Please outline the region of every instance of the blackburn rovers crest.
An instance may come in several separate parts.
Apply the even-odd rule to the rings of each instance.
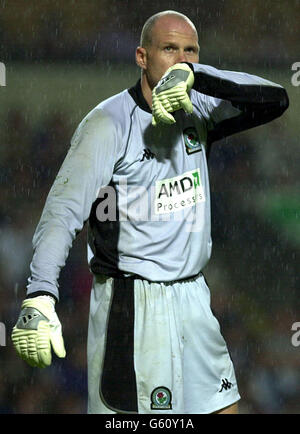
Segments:
[[[154,389],[151,394],[151,409],[154,410],[168,410],[172,409],[172,404],[171,402],[172,398],[171,391],[167,388],[163,386],[161,386]]]
[[[187,128],[183,131],[185,144],[186,150],[188,154],[190,154],[201,151],[202,149],[198,134],[195,128],[194,127],[191,127]]]

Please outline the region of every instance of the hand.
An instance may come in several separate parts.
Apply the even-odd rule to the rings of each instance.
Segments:
[[[155,87],[152,92],[152,123],[155,127],[160,122],[171,124],[176,122],[174,118],[170,113],[183,108],[187,113],[193,113],[193,107],[188,94],[189,91],[193,85],[194,81],[194,74],[191,68],[186,63],[178,63],[169,68]]]
[[[51,349],[51,345],[57,356],[61,358],[65,357],[66,353],[63,340],[61,324],[55,311],[55,299],[50,296],[44,295],[33,298],[25,299],[22,304],[22,309],[18,320],[12,331],[12,340],[15,348],[19,356],[31,366],[43,368],[50,365],[52,360]]]

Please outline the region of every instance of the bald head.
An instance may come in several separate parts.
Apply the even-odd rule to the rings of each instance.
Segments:
[[[171,26],[175,22],[180,23],[181,21],[183,27],[186,30],[195,33],[198,40],[197,31],[194,24],[189,18],[182,14],[178,12],[170,10],[160,12],[152,16],[146,21],[144,25],[141,33],[140,44],[141,47],[148,48],[150,47],[153,41],[153,34],[158,26],[160,27]]]
[[[199,52],[198,35],[195,27],[191,20],[184,15],[174,11],[168,10],[154,15],[147,20],[142,30],[140,45],[136,50],[136,63],[141,69],[141,85],[143,94],[150,107],[152,103],[152,90],[170,66],[180,62],[199,63]]]

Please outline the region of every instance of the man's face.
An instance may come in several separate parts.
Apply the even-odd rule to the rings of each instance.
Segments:
[[[173,16],[167,16],[159,18],[152,30],[152,42],[150,47],[146,48],[146,66],[145,71],[150,88],[154,87],[168,68],[173,65],[180,62],[188,62],[195,63],[199,62],[199,52],[198,37],[196,32],[190,24],[184,20]]]

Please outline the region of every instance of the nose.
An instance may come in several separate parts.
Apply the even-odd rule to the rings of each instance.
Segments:
[[[187,60],[186,52],[183,50],[181,50],[178,54],[177,63],[184,62],[188,61]]]

